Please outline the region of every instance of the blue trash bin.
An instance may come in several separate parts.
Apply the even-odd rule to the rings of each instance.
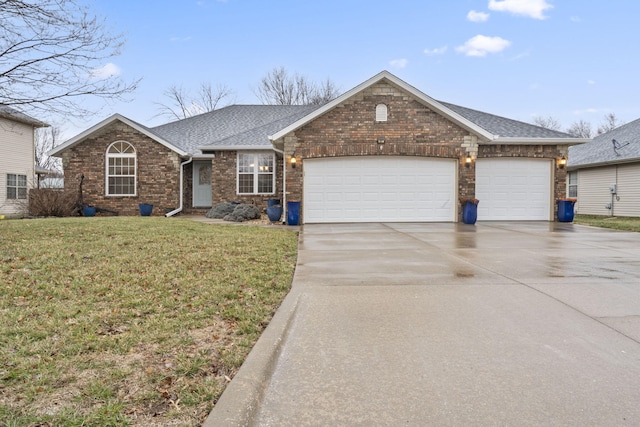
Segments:
[[[290,225],[298,225],[299,219],[299,214],[300,202],[298,201],[288,201],[287,204],[287,224]]]
[[[468,224],[475,224],[477,220],[477,203],[470,201],[466,201],[463,208],[463,223]]]
[[[558,205],[557,216],[559,222],[572,222],[574,218],[574,208],[575,200],[566,199],[562,199],[557,201]]]

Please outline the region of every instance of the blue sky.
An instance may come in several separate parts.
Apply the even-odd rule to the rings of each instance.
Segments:
[[[236,103],[251,104],[259,103],[253,91],[267,71],[280,66],[316,81],[329,78],[345,91],[386,69],[436,99],[528,122],[536,116],[554,116],[566,127],[580,119],[591,122],[595,130],[607,113],[613,112],[625,123],[640,117],[639,85],[640,3],[636,0],[400,0],[393,1],[329,0],[319,1],[281,0],[94,0],[91,7],[106,18],[108,26],[125,34],[127,41],[122,53],[106,67],[126,80],[142,78],[141,84],[128,103],[108,103],[95,117],[63,126],[67,138],[116,112],[149,126],[165,123],[168,119],[158,118],[157,102],[167,102],[162,92],[174,84],[196,91],[201,82],[225,85],[234,90]]]

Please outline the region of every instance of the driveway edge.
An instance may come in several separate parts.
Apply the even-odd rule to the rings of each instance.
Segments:
[[[287,335],[288,330],[297,308],[300,295],[298,288],[295,284],[295,272],[294,274],[291,289],[274,315],[271,321],[258,340],[235,376],[226,388],[205,421],[202,427],[229,426],[248,426],[251,421],[269,383],[274,369]]]

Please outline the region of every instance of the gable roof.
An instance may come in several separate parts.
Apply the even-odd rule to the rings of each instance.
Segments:
[[[605,133],[597,136],[590,142],[583,145],[570,148],[567,169],[577,169],[581,167],[590,167],[610,164],[625,163],[636,161],[640,161],[640,118]]]
[[[172,143],[168,141],[154,131],[142,125],[119,114],[114,114],[106,119],[49,151],[46,155],[53,156],[58,156],[65,150],[74,146],[106,126],[114,122],[119,121],[128,125],[129,126],[182,156],[187,156],[186,152]]]
[[[387,71],[383,71],[380,73],[312,112],[306,116],[273,134],[269,138],[274,142],[305,125],[339,105],[363,90],[379,82],[385,80],[405,91],[412,95],[415,99],[434,111],[439,113],[468,131],[480,137],[480,143],[504,143],[515,144],[519,143],[552,144],[577,144],[587,142],[588,139],[577,138],[565,133],[550,130],[526,123],[435,100]]]
[[[194,155],[201,151],[251,149],[263,147],[267,149],[273,148],[267,136],[314,110],[319,106],[277,105],[233,105],[206,113],[152,128],[154,132],[173,142],[189,153]]]
[[[0,105],[0,117],[36,127],[38,128],[43,127],[49,127],[49,125],[17,110],[11,107],[4,105]]]

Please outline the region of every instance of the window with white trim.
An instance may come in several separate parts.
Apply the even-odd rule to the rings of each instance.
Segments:
[[[134,146],[125,141],[116,141],[108,147],[106,155],[106,194],[109,196],[136,196],[136,152]]]
[[[27,198],[27,176],[19,174],[7,174],[7,199],[15,200]]]
[[[375,113],[376,115],[376,122],[386,122],[388,118],[388,109],[387,105],[383,104],[377,104]]]
[[[275,186],[275,176],[274,172],[275,158],[274,153],[266,152],[255,152],[251,153],[238,153],[237,162],[237,194],[273,194]]]
[[[568,197],[575,198],[577,198],[578,188],[578,178],[577,173],[578,172],[574,171],[568,173]]]

